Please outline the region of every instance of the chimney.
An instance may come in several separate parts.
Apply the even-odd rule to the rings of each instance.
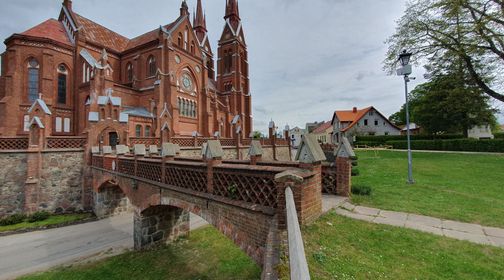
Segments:
[[[353,113],[357,113],[357,107],[353,107]]]

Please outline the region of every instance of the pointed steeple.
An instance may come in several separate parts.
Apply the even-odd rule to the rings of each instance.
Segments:
[[[205,32],[207,31],[206,26],[206,19],[204,15],[202,5],[201,0],[198,0],[197,3],[197,8],[194,19],[194,25],[193,23],[194,28],[198,31],[198,29],[204,30]]]
[[[180,12],[180,16],[182,16],[189,15],[188,4],[187,6],[186,0],[183,0],[181,5]]]
[[[239,10],[238,4],[237,0],[226,0],[226,10],[225,17],[223,18],[227,19],[229,18],[233,20],[240,21]]]

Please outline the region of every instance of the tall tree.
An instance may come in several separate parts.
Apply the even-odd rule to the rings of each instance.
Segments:
[[[444,61],[447,52],[458,57],[462,61],[474,83],[485,93],[498,100],[504,102],[504,79],[503,75],[504,67],[504,0],[411,0],[408,4],[404,15],[398,22],[396,32],[387,41],[389,48],[385,62],[385,68],[391,72],[395,71],[397,56],[404,48],[414,52],[413,60],[419,62],[427,60],[432,66],[442,69],[445,65]]]
[[[467,137],[467,130],[474,126],[491,124],[489,125],[496,126],[495,110],[492,109],[489,103],[490,97],[484,94],[482,90],[471,78],[469,73],[460,59],[454,58],[450,59],[447,53],[447,57],[443,59],[446,63],[444,71],[434,71],[430,73],[432,77],[431,81],[418,86],[410,93],[410,112],[416,123],[423,127],[426,132],[431,134],[443,132],[448,133],[464,133]],[[403,110],[396,113],[400,121],[404,116]],[[427,68],[437,68],[431,66]]]

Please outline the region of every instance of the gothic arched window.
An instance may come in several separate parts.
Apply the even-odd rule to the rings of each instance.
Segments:
[[[34,101],[38,98],[39,94],[39,64],[37,60],[33,58],[31,58],[28,62],[28,97],[30,102]]]
[[[129,62],[126,67],[126,74],[127,82],[132,82],[133,78],[133,67],[131,63]]]
[[[178,45],[181,49],[182,47],[182,33],[179,33],[178,36]]]
[[[142,137],[142,126],[140,125],[136,125],[135,132],[135,134],[137,138]]]
[[[146,126],[145,129],[145,137],[150,137],[151,135],[151,128],[150,126]]]
[[[68,72],[66,68],[63,64],[60,64],[57,69],[58,73],[58,93],[57,100],[59,104],[66,104],[67,92],[67,74]]]
[[[195,52],[195,45],[194,41],[191,41],[190,51],[192,55],[193,54],[194,56]]]
[[[150,77],[155,76],[157,69],[155,57],[152,55],[148,57],[147,64],[147,71],[148,75],[146,76]]]

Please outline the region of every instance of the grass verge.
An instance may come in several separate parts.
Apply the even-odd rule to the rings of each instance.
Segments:
[[[303,237],[312,279],[488,279],[504,279],[504,249],[489,246],[485,246],[401,228],[364,222],[339,216],[332,212],[320,219],[312,225],[303,228]]]
[[[46,220],[34,222],[31,223],[26,221],[17,224],[5,226],[0,226],[0,232],[18,231],[31,229],[42,228],[50,226],[55,226],[75,222],[81,220],[92,218],[92,214],[86,213],[80,214],[73,214],[57,215],[53,215],[49,216]]]
[[[372,151],[357,151],[360,175],[352,178],[352,185],[367,185],[372,187],[372,194],[368,196],[353,195],[352,203],[389,210],[408,212],[460,221],[504,228],[504,177],[502,173],[504,166],[504,156],[498,155],[455,154],[439,153],[413,153],[413,175],[416,183],[412,185],[407,184],[407,152],[381,151],[376,153]]]

